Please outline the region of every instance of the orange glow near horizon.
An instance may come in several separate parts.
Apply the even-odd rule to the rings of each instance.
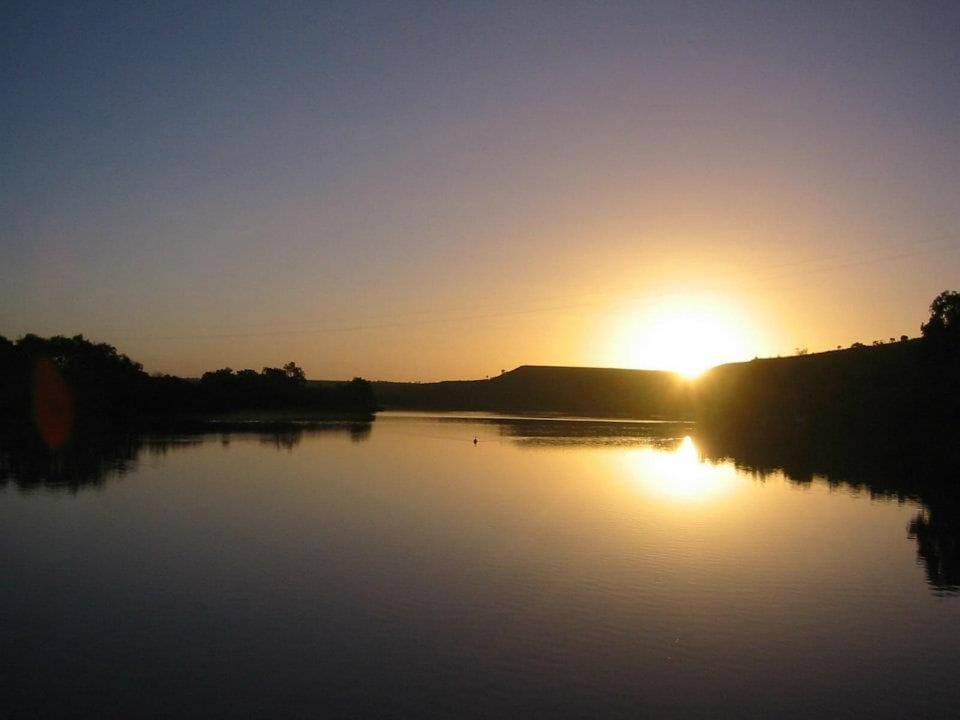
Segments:
[[[619,365],[641,369],[656,369],[673,371],[689,379],[695,378],[708,369],[722,363],[747,359],[756,354],[758,339],[750,324],[739,310],[724,299],[705,296],[667,297],[640,312],[631,314],[622,321],[616,334],[613,350]]]

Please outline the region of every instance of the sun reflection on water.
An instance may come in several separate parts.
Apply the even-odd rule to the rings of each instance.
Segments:
[[[700,459],[696,446],[690,436],[686,436],[675,450],[668,452],[661,450],[645,448],[629,452],[623,456],[631,482],[645,493],[670,502],[697,503],[713,501],[732,492],[742,485],[743,479],[731,464],[713,464]]]

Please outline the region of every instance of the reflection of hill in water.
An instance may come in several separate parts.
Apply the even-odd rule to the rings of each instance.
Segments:
[[[456,424],[461,423],[493,425],[500,436],[514,441],[517,445],[525,447],[588,446],[603,447],[654,447],[666,449],[674,449],[683,438],[693,432],[694,423],[677,421],[631,421],[590,419],[559,417],[533,417],[448,416],[438,418],[439,422]]]
[[[834,436],[828,439],[797,433],[786,436],[761,431],[716,432],[701,428],[697,433],[697,443],[703,458],[712,461],[731,460],[741,470],[763,477],[781,471],[792,483],[805,484],[816,480],[865,492],[871,496],[917,501],[925,507],[907,527],[908,536],[917,542],[918,558],[925,568],[929,584],[938,593],[960,593],[960,449],[952,439],[912,435],[908,428],[899,434],[863,434],[852,437]]]
[[[713,462],[732,460],[740,470],[762,477],[781,472],[793,483],[826,482],[835,486],[845,486],[876,496],[919,501],[924,507],[906,530],[917,543],[918,557],[935,592],[960,593],[960,476],[956,445],[891,441],[865,443],[862,437],[851,443],[838,438],[828,443],[764,437],[757,433],[712,434],[689,423],[585,420],[562,418],[486,417],[434,417],[442,423],[483,424],[494,425],[498,434],[523,448],[564,447],[647,447],[673,451],[686,435],[692,435],[703,458]],[[55,454],[46,450],[36,438],[17,433],[0,434],[0,489],[10,484],[25,492],[40,489],[73,492],[101,486],[109,479],[120,478],[135,469],[142,454],[161,455],[201,444],[205,438],[215,437],[227,445],[236,436],[256,436],[259,442],[285,452],[294,449],[304,437],[326,434],[347,434],[355,441],[364,441],[372,431],[370,422],[338,421],[300,424],[234,423],[167,431],[163,434],[99,434],[77,439]]]
[[[960,554],[958,554],[958,542],[960,542],[960,527],[957,523],[957,512],[946,513],[941,510],[932,508],[926,512],[919,513],[909,526],[910,537],[918,542],[918,555],[924,565],[929,582],[935,589],[944,593],[960,593]]]
[[[541,420],[510,420],[498,424],[500,435],[515,438],[522,444],[539,445],[655,445],[673,446],[692,432],[692,424],[679,422],[610,422],[587,420],[566,421],[562,420],[545,421]]]
[[[718,434],[685,422],[649,422],[527,418],[444,418],[445,422],[481,422],[495,425],[500,435],[523,447],[648,447],[671,451],[677,449],[685,435],[693,436],[702,458],[711,462],[732,461],[739,470],[760,478],[781,473],[792,483],[824,482],[835,487],[847,487],[872,496],[916,501],[925,506],[906,530],[910,538],[916,540],[919,560],[925,568],[929,583],[937,593],[960,593],[960,460],[957,446],[928,436],[921,439],[907,434],[897,437],[833,437],[828,441],[816,442],[809,438],[777,436],[757,430]]]
[[[73,439],[57,452],[49,451],[34,434],[20,430],[0,432],[0,489],[10,483],[23,491],[41,489],[72,492],[102,486],[108,479],[121,478],[135,469],[142,454],[159,455],[202,444],[205,437],[217,437],[226,445],[236,435],[257,435],[261,444],[285,450],[293,449],[305,436],[333,433],[349,434],[352,440],[361,441],[370,437],[370,422],[329,422],[288,424],[276,423],[236,423],[207,426],[196,425],[177,430],[170,428],[163,434],[109,433],[92,433]]]

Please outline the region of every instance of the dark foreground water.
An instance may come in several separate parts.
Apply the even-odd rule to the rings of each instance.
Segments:
[[[681,718],[954,717],[960,706],[960,599],[950,582],[951,538],[929,532],[925,508],[823,480],[798,483],[780,473],[764,474],[701,461],[693,429],[680,425],[382,415],[370,426],[348,426],[281,433],[154,437],[78,461],[75,469],[8,457],[0,467],[0,588],[0,717],[677,717]]]

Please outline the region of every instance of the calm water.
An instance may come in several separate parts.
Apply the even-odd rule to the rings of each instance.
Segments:
[[[909,527],[924,508],[819,479],[799,484],[780,473],[763,475],[700,459],[693,429],[682,425],[384,415],[367,428],[343,427],[268,435],[243,434],[150,438],[88,460],[82,471],[59,468],[59,486],[27,462],[9,461],[0,495],[0,625],[2,716],[88,716],[415,717],[954,717],[960,696],[960,596],[936,577],[938,558],[921,558]]]

